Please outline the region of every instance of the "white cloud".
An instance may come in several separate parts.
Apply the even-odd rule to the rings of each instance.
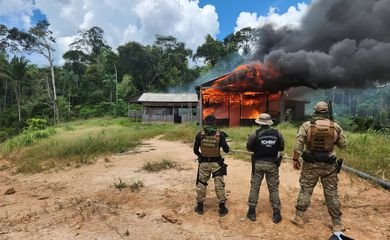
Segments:
[[[291,28],[299,28],[300,24],[302,18],[306,13],[309,7],[306,3],[298,3],[296,8],[294,5],[288,8],[287,12],[280,14],[278,12],[278,8],[270,7],[268,12],[266,16],[261,16],[257,17],[257,13],[241,12],[236,21],[235,31],[238,31],[243,28],[248,27],[256,28],[261,27],[267,24],[271,24],[275,26],[275,28],[279,28],[283,26],[287,26]]]
[[[135,41],[145,44],[153,44],[156,34],[176,36],[179,41],[185,42],[186,46],[194,50],[203,43],[206,35],[210,34],[215,37],[219,32],[218,16],[215,7],[211,5],[207,5],[203,7],[199,7],[199,0],[118,0],[114,1],[104,0],[36,0],[34,7],[40,9],[46,16],[51,25],[50,27],[57,39],[57,60],[61,60],[62,53],[68,49],[69,40],[76,35],[78,31],[88,29],[94,26],[99,26],[105,31],[105,38],[114,49],[119,45],[131,41]]]
[[[11,0],[13,1],[5,0],[0,0],[0,16],[3,17],[4,24],[5,24],[9,27],[21,27],[25,29],[29,29],[31,27],[30,23],[31,24],[30,20],[32,15],[33,5],[32,1],[30,0]]]

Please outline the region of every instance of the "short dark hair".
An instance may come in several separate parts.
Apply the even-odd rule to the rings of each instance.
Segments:
[[[210,114],[209,116],[208,114],[205,118],[205,124],[210,125],[215,124],[216,120],[216,117],[214,115]]]

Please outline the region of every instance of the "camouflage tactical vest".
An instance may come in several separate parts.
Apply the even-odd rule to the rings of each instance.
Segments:
[[[334,126],[334,122],[331,121],[327,119],[322,119],[324,120],[317,120],[311,121],[311,124],[308,130],[307,137],[308,135],[308,150],[314,152],[332,152],[334,149],[334,142],[337,140],[338,136]]]
[[[201,132],[201,145],[200,143],[201,155],[204,157],[220,157],[219,142],[220,144],[220,132],[221,131],[217,130],[215,135],[209,136],[208,137],[203,129]]]

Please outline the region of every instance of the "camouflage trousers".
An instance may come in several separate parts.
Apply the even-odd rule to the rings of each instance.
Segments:
[[[329,214],[334,222],[339,221],[341,216],[339,199],[337,191],[338,179],[337,173],[335,171],[335,167],[333,164],[323,163],[324,162],[313,163],[303,162],[302,169],[300,177],[300,185],[301,189],[297,200],[296,209],[303,212],[306,211],[310,204],[313,191],[319,179],[322,183],[325,199]]]
[[[260,188],[262,181],[265,176],[269,192],[269,200],[273,209],[279,209],[280,211],[281,205],[279,195],[279,170],[278,166],[274,163],[265,161],[256,161],[255,166],[255,171],[251,177],[251,187],[248,200],[248,205],[251,206],[256,207],[258,202]]]
[[[197,194],[196,201],[199,202],[204,202],[206,195],[207,187],[207,183],[210,178],[212,173],[215,172],[220,169],[220,165],[216,162],[204,162],[199,164],[199,181],[197,184]],[[223,176],[215,176],[214,179],[215,190],[219,203],[225,202],[226,201],[225,190],[225,185]]]

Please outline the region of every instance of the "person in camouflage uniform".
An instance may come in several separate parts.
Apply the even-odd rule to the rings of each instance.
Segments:
[[[220,154],[220,148],[222,148],[225,153],[229,153],[229,147],[226,141],[226,134],[222,131],[216,128],[216,119],[214,115],[209,115],[205,117],[205,124],[202,130],[196,135],[193,150],[194,154],[198,156],[199,163],[197,181],[197,194],[196,198],[197,204],[194,211],[201,215],[204,211],[203,207],[203,203],[206,197],[207,183],[211,176],[214,178],[215,191],[219,202],[219,215],[222,217],[228,213],[228,209],[225,205],[226,200],[224,179],[223,175],[226,175],[226,165],[224,164]]]
[[[347,146],[346,138],[342,128],[336,123],[330,120],[328,106],[327,102],[319,102],[315,105],[313,119],[302,124],[299,129],[296,138],[293,155],[293,168],[299,170],[301,165],[298,159],[301,155],[304,160],[302,164],[302,168],[300,176],[300,190],[296,205],[296,214],[291,220],[292,223],[303,228],[304,222],[302,218],[304,213],[310,205],[313,190],[319,179],[321,181],[329,214],[331,217],[333,225],[332,230],[337,232],[346,230],[343,224],[342,225],[340,206],[337,190],[338,178],[335,168],[335,159],[334,144],[341,149]]]
[[[251,186],[248,201],[248,207],[247,217],[254,222],[256,219],[256,208],[258,201],[261,183],[264,177],[265,176],[269,192],[269,198],[273,211],[272,221],[275,223],[281,222],[282,218],[280,210],[281,206],[279,195],[279,169],[281,158],[281,153],[284,149],[284,140],[282,134],[277,130],[270,127],[273,123],[269,114],[263,113],[254,121],[262,127],[260,127],[248,137],[247,146],[246,144],[247,150],[253,152],[252,159],[252,165]]]

